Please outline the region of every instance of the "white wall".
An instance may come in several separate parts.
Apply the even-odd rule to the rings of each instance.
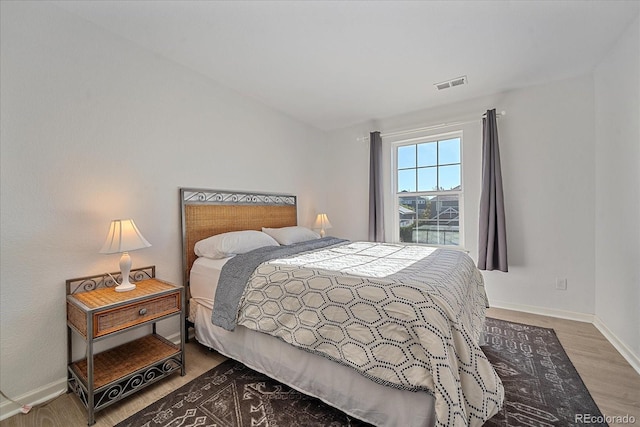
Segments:
[[[596,192],[596,220],[595,224],[596,248],[596,314],[609,332],[619,341],[618,350],[635,355],[636,362],[640,360],[640,108],[640,19],[636,19],[599,65],[595,72]],[[640,363],[635,367],[640,370]]]
[[[472,257],[477,258],[477,223],[481,170],[481,116],[489,107],[507,111],[507,115],[498,122],[506,206],[510,272],[484,272],[488,293],[492,304],[540,311],[553,310],[555,314],[594,313],[594,185],[594,104],[592,75],[500,94],[444,107],[373,122],[330,133],[328,163],[335,166],[327,184],[337,190],[330,194],[328,212],[333,225],[332,234],[353,239],[367,239],[368,181],[368,143],[356,141],[373,129],[386,132],[477,118],[477,122],[465,125],[463,129],[463,184],[465,192],[465,245]],[[568,291],[555,291],[555,277],[568,278]]]
[[[322,185],[325,134],[222,87],[196,73],[133,45],[47,2],[2,2],[1,7],[1,160],[0,387],[9,396],[33,398],[33,391],[65,390],[66,364],[65,279],[118,270],[118,255],[98,255],[111,219],[132,216],[152,247],[132,253],[134,267],[155,264],[159,278],[181,283],[180,225],[178,188],[182,186],[288,193],[299,195],[299,222],[310,225],[318,209],[325,208],[326,194]],[[163,328],[177,332],[177,321]],[[12,409],[3,402],[2,414]]]

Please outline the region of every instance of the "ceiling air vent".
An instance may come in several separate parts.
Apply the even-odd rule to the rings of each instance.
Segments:
[[[443,82],[434,84],[438,90],[442,90],[448,88],[463,85],[467,83],[467,79],[466,75],[461,77],[456,78]]]

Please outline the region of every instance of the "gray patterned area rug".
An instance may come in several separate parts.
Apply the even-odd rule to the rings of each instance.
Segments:
[[[223,427],[285,427],[289,426],[312,427],[369,426],[369,424],[354,419],[317,399],[310,397],[288,387],[233,360],[228,360],[205,373],[158,401],[121,422],[115,427],[175,427],[190,426]]]
[[[488,421],[484,426],[577,426],[584,425],[583,420],[597,421],[603,418],[601,413],[559,341],[553,329],[539,327],[487,318],[485,328],[487,343],[482,349],[501,379],[505,389],[505,403],[502,410]],[[607,426],[607,423],[594,423],[589,426]]]
[[[228,360],[118,424],[117,427],[225,426],[229,427],[278,426],[323,427],[356,426],[360,427],[369,425],[352,418],[314,398],[309,397],[254,371],[235,361]],[[484,425],[488,426],[577,426],[576,414],[587,414],[597,419],[601,414],[558,340],[553,330],[487,318],[486,327],[487,345],[482,348],[501,378],[505,387],[505,404],[502,410]]]

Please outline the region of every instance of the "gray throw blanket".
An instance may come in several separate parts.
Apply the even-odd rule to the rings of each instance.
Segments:
[[[285,257],[308,251],[331,246],[346,242],[347,240],[331,237],[324,238],[283,246],[269,246],[256,249],[245,254],[239,254],[229,260],[222,268],[215,297],[212,318],[213,324],[230,331],[234,330],[237,322],[237,316],[241,298],[245,290],[248,280],[258,266],[262,263],[273,259]]]

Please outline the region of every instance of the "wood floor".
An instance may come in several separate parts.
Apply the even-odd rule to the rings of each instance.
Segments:
[[[603,414],[610,416],[620,416],[629,415],[635,417],[636,425],[640,426],[640,377],[594,326],[590,324],[500,309],[490,309],[488,313],[490,317],[554,329],[567,353]],[[192,341],[186,347],[187,375],[182,377],[178,374],[157,383],[120,402],[96,413],[96,427],[110,427],[220,363],[226,359]],[[86,425],[86,413],[74,394],[64,394],[45,405],[34,408],[26,415],[19,414],[1,422],[0,427],[17,427],[21,426],[38,427],[80,427]]]

